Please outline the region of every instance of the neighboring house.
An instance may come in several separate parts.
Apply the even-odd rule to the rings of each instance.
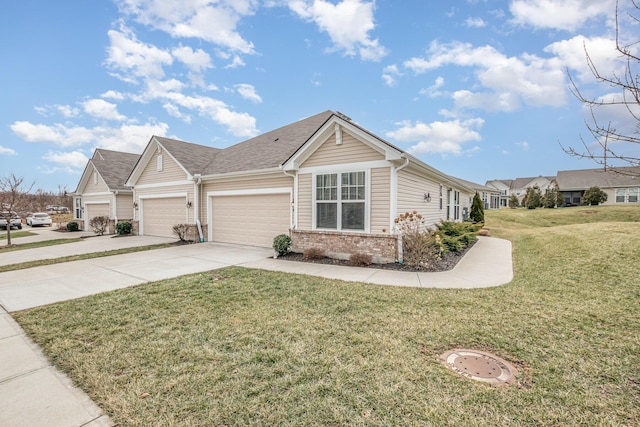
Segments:
[[[224,149],[219,149],[156,136],[151,138],[124,185],[133,189],[134,220],[138,222],[139,235],[172,236],[172,226],[179,223],[194,224],[194,232],[202,240],[270,247],[275,236],[282,233],[291,235],[294,249],[300,251],[310,247],[322,247],[332,256],[343,257],[356,252],[369,253],[378,261],[395,261],[398,251],[397,237],[394,232],[394,220],[399,214],[414,210],[421,213],[430,227],[444,220],[462,221],[462,213],[469,210],[474,190],[462,182],[433,168],[357,125],[340,113],[326,111]]]
[[[115,223],[121,220],[133,220],[133,192],[131,188],[125,186],[125,182],[130,173],[140,156],[136,154],[126,153],[101,149],[96,149],[92,157],[88,162],[73,195],[74,203],[73,216],[83,230],[89,230],[89,220],[98,216],[106,216],[110,218],[110,232],[115,231]]]
[[[640,175],[640,167],[625,167],[615,169],[623,173],[612,172],[608,172],[602,169],[571,170],[558,172],[557,179],[559,187],[565,201],[565,205],[581,205],[584,193],[589,187],[597,186],[607,194],[607,201],[603,203],[604,205],[627,204],[639,203]]]
[[[479,194],[480,197],[483,203],[484,210],[498,209],[502,206],[501,203],[501,199],[502,191],[492,186],[486,185],[482,185],[472,182],[457,178],[456,179]]]
[[[564,200],[564,206],[581,205],[584,193],[588,188],[596,186],[603,190],[608,196],[607,201],[603,204],[607,205],[627,203],[638,203],[640,182],[640,166],[616,168],[617,172],[608,172],[603,169],[591,169],[559,171],[557,176],[530,178],[518,178],[514,180],[495,180],[487,181],[486,185],[494,188],[501,192],[500,201],[500,206],[508,206],[508,199],[510,195],[515,194],[521,203],[527,188],[538,185],[543,195],[555,179],[557,183]]]

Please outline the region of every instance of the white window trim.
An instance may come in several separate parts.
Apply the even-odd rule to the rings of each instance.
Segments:
[[[323,231],[335,231],[343,233],[370,233],[370,217],[371,195],[371,169],[367,168],[345,168],[343,164],[320,171],[312,173],[312,230]],[[341,226],[341,175],[343,173],[351,173],[353,172],[365,172],[365,178],[364,223],[364,230],[358,230],[342,229],[339,227],[335,229],[317,228],[317,181],[316,177],[319,175],[334,174],[338,175],[338,198],[337,202],[339,207],[337,215],[338,215],[337,222]]]

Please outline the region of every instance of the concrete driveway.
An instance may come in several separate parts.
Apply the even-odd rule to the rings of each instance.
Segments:
[[[270,249],[220,244],[193,244],[127,254],[96,258],[0,273],[0,305],[8,312],[16,311],[56,302],[78,298],[93,294],[173,277],[257,261],[270,257],[274,253]],[[80,250],[87,253],[123,247],[138,246],[176,240],[140,236],[121,238],[103,237],[91,238],[81,242],[58,245],[55,255],[59,257],[62,250],[71,253]],[[49,253],[42,251],[38,254],[32,253],[23,254],[23,258],[42,256],[48,257]],[[15,251],[17,252],[30,252],[35,250]]]

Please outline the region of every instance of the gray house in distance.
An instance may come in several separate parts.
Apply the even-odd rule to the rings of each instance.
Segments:
[[[551,184],[555,180],[558,184],[561,193],[563,197],[565,206],[581,205],[585,191],[591,187],[597,186],[607,194],[607,200],[603,205],[630,204],[639,203],[640,181],[640,166],[617,168],[617,172],[606,171],[602,169],[590,169],[558,171],[557,176],[551,176],[532,178],[520,178],[505,180],[488,180],[485,186],[494,188],[500,192],[500,206],[507,206],[509,197],[515,194],[520,202],[526,193],[526,189],[537,185],[543,193]]]

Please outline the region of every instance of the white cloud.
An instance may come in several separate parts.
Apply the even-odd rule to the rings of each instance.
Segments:
[[[426,95],[431,98],[435,98],[443,95],[444,93],[439,90],[444,84],[445,80],[442,76],[438,76],[435,81],[433,85],[432,85],[427,88],[421,89],[419,92],[420,95]]]
[[[67,124],[55,124],[51,125],[35,124],[24,121],[17,121],[10,126],[11,130],[22,139],[29,142],[40,142],[51,143],[60,147],[70,147],[91,144],[108,149],[131,152],[140,152],[146,145],[151,135],[165,136],[169,126],[164,123],[149,123],[141,125],[123,125],[116,127],[99,126],[91,128]]]
[[[125,99],[125,95],[120,92],[112,90],[110,90],[100,95],[103,98],[115,100],[123,100]]]
[[[614,13],[616,5],[616,0],[513,0],[510,4],[509,8],[513,16],[513,23],[520,25],[531,26],[535,28],[552,29],[573,31],[585,25],[588,21],[601,16],[610,18]]]
[[[207,69],[212,67],[211,57],[201,49],[194,50],[188,46],[181,46],[171,50],[174,57],[186,65],[193,73],[201,73]]]
[[[85,167],[88,159],[83,153],[79,151],[65,152],[58,152],[48,151],[42,158],[48,161],[53,163],[58,164],[64,167],[69,167],[72,169],[81,169]]]
[[[117,71],[114,75],[124,81],[131,83],[135,83],[139,77],[146,78],[162,78],[165,74],[163,66],[172,64],[173,58],[170,53],[153,45],[139,42],[131,30],[121,27],[121,31],[111,30],[108,33],[110,41],[110,45],[107,51],[108,56],[106,61],[108,66]]]
[[[166,103],[162,106],[168,114],[173,117],[180,119],[186,123],[191,123],[191,116],[182,113],[176,105],[170,103]]]
[[[14,150],[10,148],[0,145],[0,155],[17,155],[17,152]]]
[[[396,78],[402,76],[402,74],[399,70],[398,66],[395,64],[384,67],[382,77],[386,85],[391,87],[395,86],[397,82]]]
[[[520,141],[522,142],[517,142],[515,145],[520,147],[523,151],[528,151],[529,147],[529,143],[526,141]]]
[[[447,44],[433,42],[429,48],[427,58],[415,57],[404,62],[404,66],[418,74],[449,65],[475,68],[479,84],[489,91],[472,92],[468,90],[454,91],[453,98],[457,106],[463,108],[479,108],[496,111],[513,111],[523,103],[532,106],[563,106],[566,101],[566,80],[561,61],[557,58],[543,58],[525,53],[518,57],[508,57],[491,46],[475,47],[468,43],[455,42]]]
[[[465,120],[439,121],[429,123],[405,121],[399,122],[397,130],[385,133],[387,136],[401,142],[410,143],[414,144],[407,150],[412,154],[416,155],[430,153],[451,154],[460,155],[464,153],[464,144],[473,141],[480,141],[481,137],[478,131],[484,123],[484,120],[480,118],[474,118]],[[471,150],[476,151],[476,147],[472,147]]]
[[[78,116],[79,112],[78,108],[72,107],[68,105],[60,105],[56,104],[56,105],[39,106],[33,107],[37,112],[45,117],[51,114],[60,113],[64,118],[69,118]]]
[[[582,81],[594,81],[593,75],[588,65],[587,58],[587,53],[601,74],[608,75],[615,73],[619,75],[623,72],[625,64],[616,48],[616,44],[615,39],[604,37],[588,37],[579,35],[567,40],[561,40],[553,43],[544,48],[545,52],[551,53],[557,56],[562,64],[571,69],[576,71],[578,79]]]
[[[117,110],[117,106],[102,99],[93,99],[86,101],[82,104],[85,112],[90,115],[94,117],[103,119],[121,121],[127,118],[123,115],[119,114]]]
[[[303,19],[316,23],[320,30],[327,33],[334,45],[333,50],[343,50],[346,56],[360,55],[361,60],[378,61],[388,53],[386,48],[379,44],[378,39],[371,39],[368,33],[375,28],[374,15],[374,2],[368,2],[360,0],[342,0],[336,4],[323,0],[289,0],[289,8]]]
[[[239,84],[235,86],[237,91],[243,98],[255,103],[261,103],[262,99],[257,93],[254,86],[250,84]]]
[[[214,1],[200,0],[182,1],[178,2],[151,0],[116,0],[121,12],[133,16],[138,22],[163,31],[174,37],[197,38],[213,43],[223,48],[246,54],[254,54],[254,44],[242,38],[237,29],[238,23],[242,17],[253,15],[258,5],[257,0],[220,0]]]
[[[482,28],[486,26],[487,25],[485,21],[481,18],[477,17],[474,18],[470,17],[465,20],[465,24],[467,27],[474,28]]]

